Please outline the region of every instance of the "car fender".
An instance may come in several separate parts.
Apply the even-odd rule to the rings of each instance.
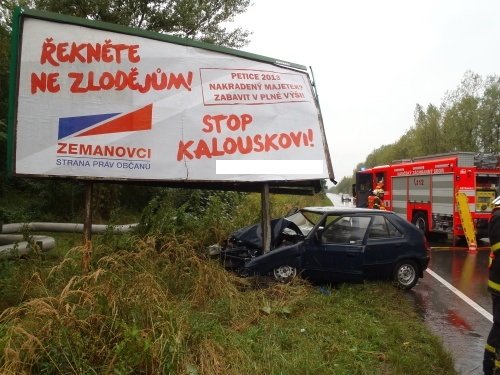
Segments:
[[[298,243],[276,249],[264,254],[251,259],[244,264],[244,268],[251,273],[258,274],[264,274],[269,272],[281,265],[288,265],[297,268],[301,267],[300,257],[304,250],[304,240]]]

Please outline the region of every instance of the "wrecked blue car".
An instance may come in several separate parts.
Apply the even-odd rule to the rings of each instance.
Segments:
[[[271,220],[271,251],[264,253],[262,249],[262,236],[260,224],[249,226],[234,232],[219,250],[218,255],[224,266],[243,275],[270,275],[280,282],[288,282],[298,275],[311,280],[330,283],[353,282],[369,279],[391,279],[397,287],[408,290],[414,287],[428,265],[430,257],[430,249],[422,231],[393,212],[380,210],[342,207],[310,207],[301,209],[287,217]]]

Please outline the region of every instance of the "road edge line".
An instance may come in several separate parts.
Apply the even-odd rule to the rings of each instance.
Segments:
[[[433,277],[440,282],[449,289],[455,294],[477,311],[484,317],[492,323],[493,323],[493,316],[487,311],[482,307],[471,299],[440,276],[430,269],[428,268],[425,270]]]

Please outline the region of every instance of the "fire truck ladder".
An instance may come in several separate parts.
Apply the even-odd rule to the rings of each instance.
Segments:
[[[459,214],[464,232],[467,242],[470,251],[477,251],[477,246],[475,230],[472,218],[469,207],[467,196],[465,193],[457,192],[456,195],[456,200]]]

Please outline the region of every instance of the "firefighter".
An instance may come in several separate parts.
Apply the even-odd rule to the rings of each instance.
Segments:
[[[383,197],[384,199],[384,190],[382,189],[375,189],[374,194],[375,192],[375,196],[373,204],[373,208],[378,209],[385,210],[384,202]]]
[[[371,190],[369,197],[368,195],[367,206],[368,208],[372,209],[374,208],[375,198],[376,200],[376,195],[374,190]]]
[[[493,200],[494,208],[488,226],[488,235],[490,240],[491,252],[490,250],[488,289],[492,295],[493,309],[493,325],[488,336],[484,354],[483,369],[485,375],[500,375],[500,195]]]

